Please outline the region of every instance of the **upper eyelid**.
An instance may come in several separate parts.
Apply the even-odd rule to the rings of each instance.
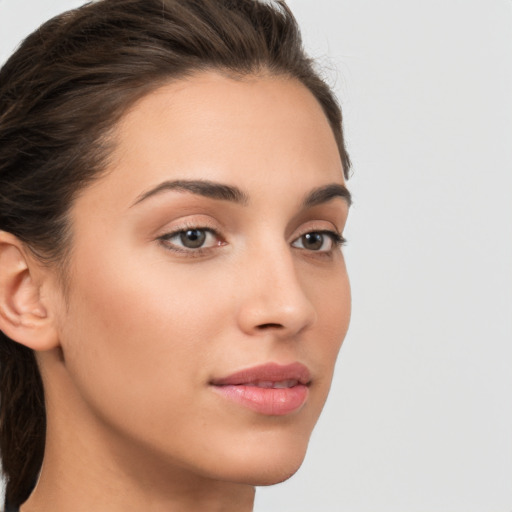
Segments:
[[[212,222],[203,220],[194,221],[190,220],[185,220],[181,222],[177,221],[175,225],[169,225],[170,223],[167,224],[158,230],[157,238],[158,238],[175,234],[191,229],[200,229],[209,231],[218,234],[225,228],[219,227]]]
[[[220,230],[204,223],[192,223],[192,222],[175,228],[164,230],[157,238],[175,236],[185,231],[192,229],[208,231],[218,236],[221,236]],[[335,226],[331,228],[319,227],[308,227],[294,232],[293,236],[293,240],[304,235],[305,234],[313,232],[332,233],[339,236],[342,236],[342,232]]]
[[[184,226],[170,230],[166,230],[160,237],[166,237],[175,236],[183,232],[190,230],[200,230],[209,232],[215,234],[219,234],[217,229],[204,225],[191,225],[189,226]]]
[[[333,232],[339,234],[341,234],[340,230],[336,226],[329,222],[330,226],[332,227],[323,227],[317,226],[319,227],[314,227],[308,226],[307,228],[301,229],[298,230],[299,233],[318,232]]]
[[[294,230],[293,235],[293,239],[297,238],[311,232],[317,232],[332,233],[338,236],[342,236],[343,231],[338,228],[333,222],[324,220],[320,221],[319,220],[315,221],[311,221],[303,224],[305,227]],[[318,226],[318,222],[328,223],[329,227],[322,226]]]

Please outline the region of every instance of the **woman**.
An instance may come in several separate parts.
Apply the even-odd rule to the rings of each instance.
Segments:
[[[29,36],[0,72],[0,325],[1,383],[0,438],[3,469],[7,479],[6,509],[24,512],[166,510],[252,510],[255,485],[270,485],[287,479],[298,469],[329,389],[335,360],[348,326],[351,306],[348,279],[340,246],[351,197],[345,185],[349,166],[341,126],[341,113],[333,95],[303,52],[296,23],[286,5],[243,0],[101,0],[57,17]]]

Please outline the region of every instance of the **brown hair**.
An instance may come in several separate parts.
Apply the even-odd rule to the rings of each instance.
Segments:
[[[101,0],[53,18],[28,37],[0,71],[0,229],[14,234],[44,262],[51,264],[64,262],[72,238],[66,217],[76,193],[105,169],[109,152],[109,133],[126,110],[138,99],[160,85],[201,70],[215,69],[240,76],[261,72],[298,79],[313,93],[325,112],[337,141],[346,176],[350,165],[343,138],[341,111],[332,92],[315,70],[312,61],[304,53],[299,30],[291,12],[282,0],[273,3],[254,0]],[[34,353],[0,333],[0,448],[3,470],[7,482],[6,497],[11,506],[18,506],[28,498],[40,470],[44,452],[46,418],[43,388]]]

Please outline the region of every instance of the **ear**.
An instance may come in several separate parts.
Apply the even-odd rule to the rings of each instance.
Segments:
[[[52,317],[49,313],[48,306],[42,292],[45,274],[49,273],[48,269],[44,269],[27,250],[26,246],[12,234],[0,230],[0,330],[11,339],[36,351],[50,350],[58,345],[58,335]]]

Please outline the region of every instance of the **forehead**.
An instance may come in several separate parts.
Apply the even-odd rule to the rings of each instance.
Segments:
[[[253,76],[236,79],[213,72],[205,72],[161,87],[142,98],[124,116],[115,130],[115,144],[109,173],[99,181],[114,188],[112,192],[127,202],[132,201],[146,189],[168,179],[201,179],[233,184],[244,190],[260,191],[266,187],[291,193],[294,186],[304,189],[313,188],[327,182],[344,183],[343,172],[337,145],[328,121],[321,107],[309,90],[298,81],[284,77]]]

